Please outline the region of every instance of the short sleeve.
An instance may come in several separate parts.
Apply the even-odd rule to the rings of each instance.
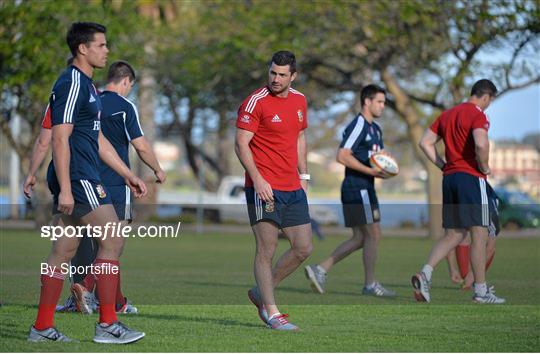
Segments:
[[[475,116],[472,121],[472,125],[471,126],[473,130],[476,129],[480,128],[484,129],[488,132],[490,125],[490,123],[485,113],[481,112],[478,113],[480,114],[475,115]]]
[[[63,82],[56,86],[53,91],[50,104],[51,106],[51,115],[52,125],[65,124],[73,124],[81,106],[83,94],[80,83],[80,74],[75,70],[72,79],[73,80]]]
[[[303,112],[300,113],[304,115],[303,120],[302,130],[307,129],[308,125],[308,119],[307,102],[305,98],[304,99]]]
[[[362,136],[365,136],[365,121],[360,115],[348,125],[343,134],[343,137],[339,147],[347,149],[353,149],[358,145],[362,138]]]
[[[130,141],[140,137],[144,135],[140,123],[138,112],[136,107],[133,103],[129,102],[131,106],[127,110],[125,125],[125,128],[127,136]]]
[[[257,101],[253,102],[252,99],[253,96],[251,96],[243,102],[239,109],[236,123],[236,127],[245,130],[255,133],[257,132],[260,121],[261,120],[262,112],[261,104],[257,104]]]
[[[437,135],[439,136],[443,136],[442,135],[440,131],[440,126],[441,116],[440,116],[431,124],[430,129],[433,132]]]
[[[44,115],[41,125],[42,128],[47,129],[52,129],[51,113],[50,104],[48,104],[46,109]]]

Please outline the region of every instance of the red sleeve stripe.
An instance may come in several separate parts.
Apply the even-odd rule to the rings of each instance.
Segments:
[[[253,113],[253,111],[255,107],[258,100],[268,95],[268,91],[266,87],[262,89],[262,90],[255,94],[251,96],[251,97],[247,105],[246,106],[246,112],[251,113]]]

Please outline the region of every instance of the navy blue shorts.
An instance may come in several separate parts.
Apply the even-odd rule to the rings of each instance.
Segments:
[[[354,227],[368,224],[372,224],[380,221],[380,211],[378,199],[374,187],[368,187],[364,189],[341,189],[341,201],[343,206],[343,210],[345,225],[347,227]]]
[[[101,205],[112,204],[111,199],[107,190],[99,181],[85,180],[71,180],[71,189],[74,200],[74,207],[72,215],[77,218],[81,218]],[[60,187],[57,180],[48,181],[49,189],[53,195],[53,214],[58,214],[58,198],[60,191]]]
[[[121,221],[124,220],[131,222],[133,217],[132,200],[132,196],[130,188],[126,185],[119,185],[115,186],[105,186],[110,195],[112,203],[114,207],[119,220]]]
[[[496,236],[500,230],[498,215],[498,207],[499,201],[497,195],[489,184],[485,179],[471,175],[467,173],[457,172],[443,177],[443,228],[448,229],[458,229],[469,228],[473,226],[482,226],[488,228],[490,236]]]
[[[302,188],[294,191],[285,191],[273,190],[274,198],[274,203],[267,203],[258,198],[253,187],[246,187],[245,192],[250,222],[252,226],[261,221],[265,220],[273,221],[281,228],[296,226],[310,223],[310,218],[306,194]]]

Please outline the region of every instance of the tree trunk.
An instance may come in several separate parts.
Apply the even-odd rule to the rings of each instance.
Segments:
[[[139,115],[141,126],[147,140],[152,144],[155,138],[155,129],[154,116],[156,91],[157,91],[155,78],[151,66],[152,60],[155,55],[155,50],[150,39],[144,46],[144,54],[147,62],[140,68],[139,73],[140,80],[139,89]],[[147,196],[137,200],[137,204],[142,205],[137,210],[137,218],[140,220],[146,220],[156,212],[157,195],[158,190],[153,171],[149,168],[138,158],[135,164],[135,170],[137,175],[144,180],[148,190]],[[159,21],[159,9],[157,3],[142,3],[139,8],[139,12],[141,16],[155,21]]]
[[[399,85],[395,79],[389,71],[386,69],[381,71],[383,80],[389,92],[394,96],[395,102],[395,109],[398,114],[406,123],[408,136],[412,144],[415,154],[423,165],[427,173],[427,199],[428,204],[429,220],[428,224],[430,237],[434,239],[440,238],[443,234],[441,226],[442,220],[442,200],[441,173],[439,169],[429,161],[419,148],[418,143],[423,135],[424,129],[420,123],[419,112],[415,109],[409,96]]]

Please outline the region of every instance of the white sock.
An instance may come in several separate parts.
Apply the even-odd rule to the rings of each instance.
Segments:
[[[423,266],[421,270],[426,276],[427,280],[430,281],[432,276],[433,268],[433,267],[427,264]]]
[[[487,293],[487,285],[484,281],[484,283],[476,283],[474,284],[474,288],[475,294],[481,296],[485,296]]]
[[[327,273],[325,269],[319,265],[317,265],[317,269],[321,272],[326,275],[326,273]]]
[[[371,289],[375,287],[376,283],[377,282],[374,282],[368,285],[366,285],[366,288]]]
[[[269,317],[268,321],[269,319],[269,321],[276,317],[281,315],[282,314],[278,312]]]

